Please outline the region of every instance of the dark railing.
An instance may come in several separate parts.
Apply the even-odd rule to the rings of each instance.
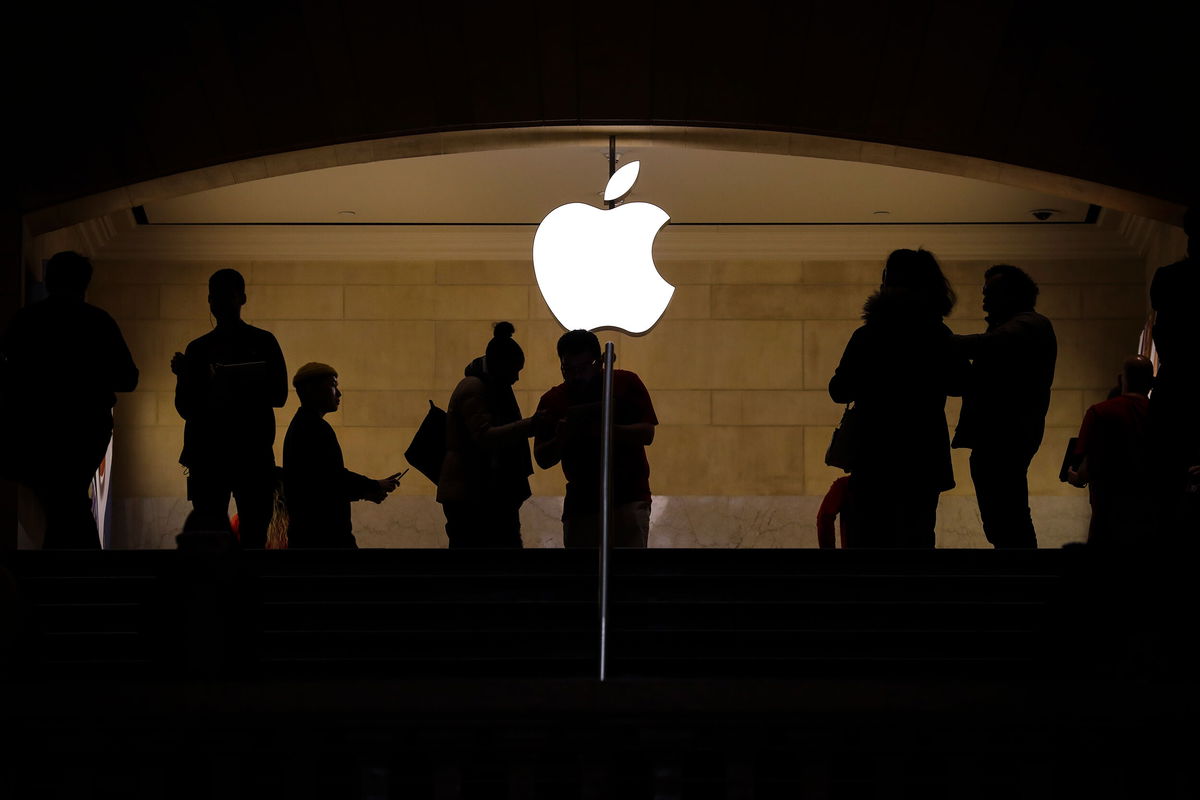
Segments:
[[[595,678],[602,662],[605,679],[667,677],[1005,676],[1014,680],[1037,679],[1071,664],[1086,664],[1089,674],[1177,668],[1186,638],[1169,632],[1196,605],[1166,560],[1138,568],[1125,559],[1099,561],[1086,552],[726,550],[615,550],[608,558],[609,597],[602,644],[596,633],[596,597],[601,595],[593,552],[582,550],[468,551],[427,550],[263,551],[219,555],[178,551],[18,552],[8,559],[15,581],[18,630],[5,667],[35,679],[80,675],[135,678],[185,674],[259,675],[500,676]]]

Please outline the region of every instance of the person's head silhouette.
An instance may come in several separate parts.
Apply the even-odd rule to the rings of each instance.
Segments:
[[[997,264],[985,271],[985,283],[983,289],[983,310],[991,317],[1003,319],[1024,311],[1032,311],[1035,307],[1039,290],[1037,285],[1029,275],[1017,267],[1006,264]]]
[[[511,323],[504,321],[495,324],[493,335],[485,350],[486,372],[493,379],[507,385],[513,385],[519,378],[519,374],[525,363],[524,353],[517,342],[512,338],[516,328]]]
[[[565,381],[569,384],[577,385],[589,383],[599,375],[601,370],[601,350],[598,338],[594,332],[580,329],[569,331],[561,336],[557,344],[557,351],[560,361],[561,372]]]
[[[44,278],[47,294],[56,299],[70,300],[83,302],[92,274],[92,266],[88,258],[74,251],[64,251],[56,254],[49,259],[46,265]]]
[[[897,249],[889,255],[882,276],[881,291],[896,290],[909,291],[922,295],[942,317],[948,315],[957,301],[957,297],[932,253],[926,250]]]
[[[1124,361],[1120,378],[1120,385],[1122,392],[1131,394],[1148,395],[1152,387],[1154,379],[1153,362],[1148,358],[1141,355],[1135,355],[1129,357]]]
[[[216,271],[210,278],[208,284],[209,289],[208,298],[209,306],[212,314],[219,324],[240,320],[242,306],[246,304],[245,283],[244,278],[237,270],[227,268]]]
[[[292,380],[302,407],[316,412],[322,416],[337,411],[342,396],[338,383],[338,374],[332,366],[317,362],[309,362],[302,366],[296,373]]]

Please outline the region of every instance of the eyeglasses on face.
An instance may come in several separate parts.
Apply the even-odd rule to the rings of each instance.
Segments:
[[[591,359],[587,361],[569,361],[563,358],[560,362],[560,370],[564,378],[571,378],[581,376],[585,374],[599,362],[595,359]]]

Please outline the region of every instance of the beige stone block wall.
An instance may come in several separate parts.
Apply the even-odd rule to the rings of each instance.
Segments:
[[[121,397],[116,412],[115,479],[118,545],[170,545],[163,529],[178,525],[187,509],[183,471],[177,462],[183,425],[174,409],[170,355],[212,327],[206,304],[206,279],[217,267],[237,267],[248,280],[246,320],[276,333],[291,372],[307,361],[326,361],[339,369],[345,402],[330,420],[338,431],[349,467],[374,476],[404,468],[403,452],[432,399],[443,408],[466,363],[483,352],[493,321],[511,319],[528,362],[515,391],[525,413],[532,413],[542,392],[561,380],[553,347],[561,332],[534,283],[532,265],[522,260],[288,261],[187,262],[109,261],[99,258],[90,299],[117,317],[142,372],[139,391]],[[826,385],[860,316],[862,304],[878,283],[882,260],[737,260],[670,259],[659,261],[662,275],[678,288],[662,323],[645,338],[605,333],[617,346],[618,366],[639,372],[652,394],[661,424],[650,452],[657,546],[813,546],[815,505],[840,472],[824,466],[823,454],[842,409],[827,398]],[[1145,314],[1145,266],[1140,261],[1094,259],[1020,262],[1043,287],[1039,309],[1053,320],[1059,337],[1059,360],[1045,442],[1030,471],[1035,516],[1047,545],[1081,537],[1086,525],[1086,499],[1056,479],[1061,453],[1088,405],[1105,397],[1123,357],[1133,352]],[[437,546],[444,540],[432,485],[413,470],[395,496],[382,506],[355,505],[360,541],[375,546]],[[939,539],[946,546],[984,546],[964,452],[954,452],[957,487],[943,499]],[[555,547],[563,480],[559,469],[534,474],[535,501],[526,510],[527,543]],[[948,324],[959,333],[984,330],[979,291],[986,261],[948,261],[943,264],[961,299]],[[294,396],[277,414],[277,455],[296,404]],[[952,427],[958,418],[959,400],[951,399],[946,410]]]

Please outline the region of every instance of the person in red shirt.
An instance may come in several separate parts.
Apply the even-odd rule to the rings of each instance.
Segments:
[[[1153,518],[1153,507],[1148,430],[1149,394],[1153,381],[1153,366],[1149,359],[1139,355],[1126,359],[1119,377],[1120,394],[1090,407],[1084,417],[1074,452],[1079,461],[1078,468],[1068,469],[1068,481],[1077,487],[1088,487],[1092,514],[1087,543],[1102,546],[1145,546]]]
[[[563,335],[556,346],[564,382],[548,390],[541,398],[536,411],[547,413],[556,423],[552,436],[535,436],[534,458],[541,469],[549,469],[561,462],[567,482],[562,521],[565,547],[596,547],[600,544],[601,486],[601,401],[603,385],[603,369],[599,339],[590,331],[574,330]],[[613,369],[612,523],[609,542],[616,547],[647,547],[651,501],[648,460],[644,448],[653,442],[657,418],[647,389],[637,375],[630,371]]]

